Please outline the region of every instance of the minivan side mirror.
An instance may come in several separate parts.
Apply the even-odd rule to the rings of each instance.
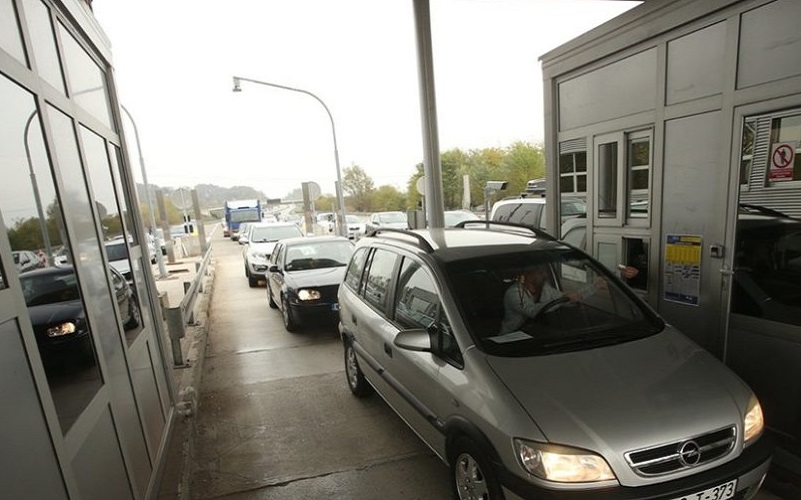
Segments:
[[[421,352],[431,352],[432,350],[430,333],[424,329],[410,329],[400,331],[396,336],[393,342],[396,347],[412,351]]]
[[[245,236],[240,236],[239,243],[243,245],[245,245],[249,243],[249,239]]]
[[[279,269],[277,265],[273,264],[269,266],[268,271],[269,272],[274,272],[272,273],[279,272]]]

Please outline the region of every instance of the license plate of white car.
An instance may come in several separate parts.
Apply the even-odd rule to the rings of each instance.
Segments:
[[[723,500],[731,498],[735,495],[737,480],[735,479],[728,482],[703,491],[694,493],[673,499],[674,500]]]

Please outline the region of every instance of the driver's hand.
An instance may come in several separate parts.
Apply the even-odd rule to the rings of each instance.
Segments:
[[[564,295],[572,302],[579,302],[581,299],[581,294],[577,292],[571,292]]]
[[[594,286],[599,290],[607,290],[608,288],[608,283],[606,279],[602,277],[596,277],[594,281]]]

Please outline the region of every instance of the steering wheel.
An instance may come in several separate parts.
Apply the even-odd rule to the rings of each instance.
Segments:
[[[567,295],[563,295],[545,304],[535,315],[530,321],[536,321],[541,319],[546,313],[562,304],[570,301],[570,299]]]

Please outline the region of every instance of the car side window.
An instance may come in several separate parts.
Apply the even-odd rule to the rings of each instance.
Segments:
[[[451,328],[440,302],[438,292],[433,279],[427,271],[417,262],[408,258],[404,258],[398,282],[395,307],[395,321],[404,329],[420,328],[429,331],[432,335],[433,350],[436,355],[460,365],[462,364],[462,358]]]
[[[404,329],[412,329],[416,328],[427,329],[434,325],[439,315],[440,303],[436,288],[432,279],[420,264],[408,258],[404,258],[398,283],[398,292],[396,296],[395,321]]]
[[[364,296],[366,301],[371,304],[383,313],[387,313],[388,297],[393,273],[398,256],[391,252],[381,249],[376,249],[371,260],[365,281]]]
[[[271,264],[278,265],[280,264],[282,258],[284,251],[283,253],[284,246],[279,243],[276,247],[272,253],[270,258],[271,260]]]
[[[367,249],[363,247],[356,250],[354,253],[346,272],[344,283],[355,291],[359,291],[359,284],[363,272],[367,254]]]

